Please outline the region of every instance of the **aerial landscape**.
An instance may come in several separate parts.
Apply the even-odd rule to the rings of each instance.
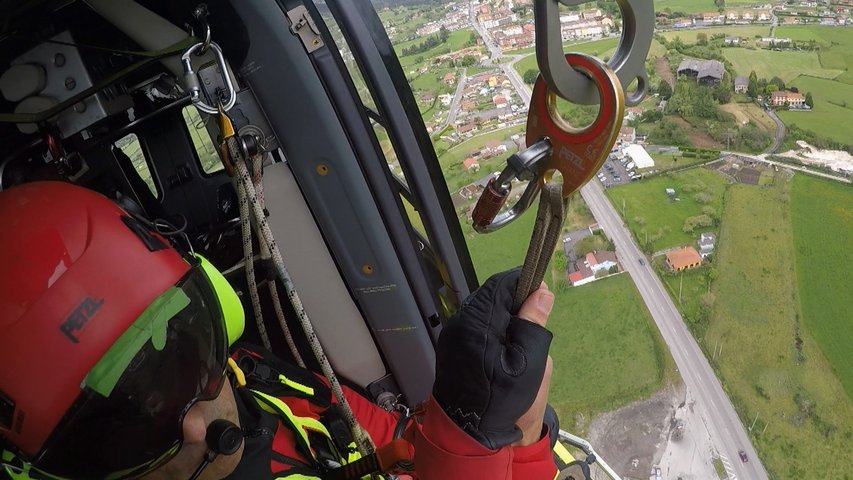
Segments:
[[[551,351],[555,366],[550,397],[565,430],[584,437],[623,479],[850,478],[853,462],[853,308],[849,276],[853,263],[853,137],[848,123],[853,117],[853,0],[655,0],[655,32],[646,62],[646,97],[640,104],[626,108],[617,144],[594,179],[570,198],[564,230],[546,279],[558,300],[549,324],[555,335]],[[479,234],[471,227],[471,212],[481,192],[512,154],[526,149],[525,127],[532,87],[538,76],[532,0],[383,1],[375,3],[413,92],[433,144],[480,280],[522,263],[534,220],[532,212],[497,233]],[[585,53],[608,61],[619,43],[622,19],[616,0],[599,0],[560,10],[560,26],[565,51]],[[593,122],[599,108],[561,101],[556,110],[575,127]],[[390,143],[377,125],[377,136],[389,153]],[[524,190],[524,184],[515,184],[513,196]]]

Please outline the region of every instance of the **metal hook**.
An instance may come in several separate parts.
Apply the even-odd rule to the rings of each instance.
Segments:
[[[565,99],[578,104],[595,104],[598,100],[598,94],[594,83],[591,79],[567,66],[562,45],[560,22],[559,2],[570,7],[585,3],[589,0],[535,0],[534,13],[536,36],[536,58],[542,74],[551,89]],[[628,105],[637,105],[644,98],[648,84],[645,63],[653,38],[655,22],[653,0],[616,0],[622,15],[623,29],[619,45],[608,63],[618,78],[624,91],[634,80],[638,81],[637,90],[625,100]]]
[[[202,89],[197,75],[193,68],[191,55],[204,46],[203,42],[199,42],[187,48],[181,58],[184,71],[184,78],[193,104],[201,111],[210,114],[215,114],[219,112],[217,108],[204,102],[201,92]],[[227,111],[231,109],[235,103],[237,95],[221,49],[215,42],[211,42],[209,48],[214,52],[218,66],[224,82],[227,93],[227,99],[222,104],[222,110]]]
[[[500,175],[490,181],[483,192],[472,213],[472,223],[475,230],[481,233],[488,233],[493,232],[509,224],[531,207],[542,187],[543,183],[540,178],[540,170],[538,164],[549,157],[552,151],[551,142],[547,139],[543,139],[530,146],[522,152],[512,155],[507,161],[507,166]],[[497,214],[505,204],[511,190],[511,181],[515,178],[530,181],[518,201],[510,209],[502,213]]]
[[[202,41],[202,47],[197,53],[198,57],[204,55],[210,47],[211,43],[211,28],[207,20],[209,14],[207,6],[205,3],[200,3],[194,10],[192,15],[201,25],[204,31],[204,38]]]

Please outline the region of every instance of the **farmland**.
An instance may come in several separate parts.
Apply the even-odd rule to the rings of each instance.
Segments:
[[[744,37],[752,37],[756,35],[768,36],[770,28],[768,24],[764,26],[724,26],[711,28],[679,30],[662,32],[661,35],[668,40],[672,40],[679,37],[685,43],[695,43],[698,33],[704,33],[709,37],[715,34],[733,35]]]
[[[787,83],[802,75],[832,79],[843,73],[842,70],[826,69],[821,65],[817,52],[805,52],[753,50],[741,48],[722,49],[724,56],[732,65],[737,75],[747,76],[754,70],[758,75],[768,79],[777,76],[781,78]]]
[[[827,313],[809,300],[801,313],[799,297],[804,287],[798,276],[802,264],[792,244],[791,199],[789,189],[804,190],[794,194],[793,200],[809,194],[812,180],[795,180],[792,187],[785,176],[779,174],[773,186],[764,188],[734,184],[727,191],[716,265],[720,275],[711,288],[716,299],[705,335],[698,339],[720,375],[744,424],[755,423],[751,436],[773,478],[842,478],[853,466],[847,445],[853,432],[853,407],[809,325],[828,319],[807,317]],[[805,287],[816,289],[827,283],[811,275],[807,280],[819,282]],[[827,188],[829,197],[835,199],[838,193]],[[803,223],[798,228],[796,219],[793,229],[802,233]],[[722,353],[710,353],[719,343]],[[834,218],[843,220],[844,214],[839,212]],[[820,238],[809,232],[811,239]]]
[[[849,397],[853,398],[853,343],[853,297],[850,293],[848,278],[853,265],[848,253],[849,247],[853,242],[853,192],[850,188],[834,182],[799,175],[794,178],[791,196],[791,217],[794,247],[796,256],[797,286],[802,308],[802,316],[823,353],[832,365]]]

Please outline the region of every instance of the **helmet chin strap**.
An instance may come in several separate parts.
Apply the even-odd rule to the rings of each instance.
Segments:
[[[215,460],[218,455],[222,454],[227,455],[231,455],[237,452],[243,442],[244,435],[240,427],[229,421],[224,419],[216,419],[207,428],[205,439],[208,449],[205,453],[202,461],[191,476],[189,480],[196,480],[202,473],[207,466]]]

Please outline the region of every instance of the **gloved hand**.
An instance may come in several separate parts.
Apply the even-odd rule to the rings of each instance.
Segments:
[[[522,439],[522,432],[515,424],[531,407],[539,392],[545,372],[552,333],[540,325],[517,316],[510,310],[520,271],[517,269],[494,275],[466,299],[457,313],[449,319],[439,338],[437,348],[437,369],[433,395],[450,418],[474,439],[489,449],[497,449]],[[539,323],[544,324],[553,302],[553,294],[537,290],[530,296],[541,295],[547,305]],[[529,301],[521,308],[524,313]]]

